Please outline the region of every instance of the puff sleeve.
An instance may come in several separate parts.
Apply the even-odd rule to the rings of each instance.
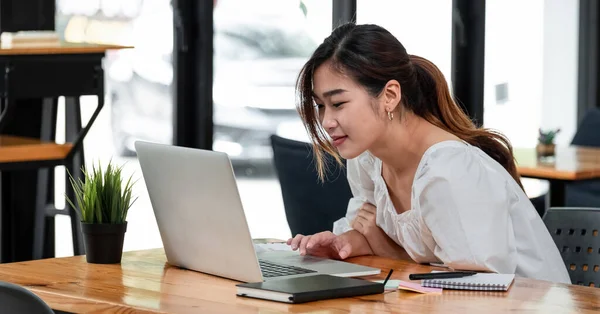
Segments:
[[[456,148],[445,154],[443,160],[431,163],[420,183],[420,194],[417,198],[423,222],[434,240],[429,242],[432,250],[436,257],[445,264],[456,269],[467,269],[505,273],[515,273],[518,261],[517,247],[510,212],[511,195],[506,176],[468,152],[469,148]]]
[[[370,175],[370,171],[372,171],[372,158],[366,153],[353,159],[347,160],[347,178],[353,196],[349,201],[347,211],[345,216],[334,222],[333,229],[333,233],[339,235],[352,229],[351,224],[361,206],[366,202],[373,204],[375,204],[374,195],[374,183]]]

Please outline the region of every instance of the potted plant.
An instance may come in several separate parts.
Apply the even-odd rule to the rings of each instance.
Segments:
[[[543,131],[540,127],[539,132],[538,143],[536,147],[536,152],[539,157],[549,157],[555,155],[555,145],[554,141],[556,136],[560,131],[560,128],[555,130]]]
[[[78,214],[80,221],[86,253],[86,259],[88,263],[109,264],[120,263],[122,255],[124,237],[127,227],[127,217],[128,211],[137,198],[132,200],[132,185],[131,176],[123,186],[122,167],[115,167],[110,161],[104,172],[100,165],[92,167],[92,171],[88,172],[82,167],[84,179],[74,179],[69,172],[69,180],[74,190],[75,200],[65,198]]]

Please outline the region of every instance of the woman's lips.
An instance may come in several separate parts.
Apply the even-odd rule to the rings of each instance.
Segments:
[[[333,145],[337,147],[338,146],[339,146],[346,140],[347,136],[337,136],[332,138],[333,142]]]

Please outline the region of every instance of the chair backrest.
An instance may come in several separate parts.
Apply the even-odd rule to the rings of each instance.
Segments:
[[[346,212],[349,200],[352,195],[346,176],[345,168],[340,166],[328,155],[328,161],[330,165],[326,181],[322,183],[318,177],[312,152],[311,144],[283,138],[276,135],[271,135],[271,142],[274,154],[274,161],[276,172],[280,182],[287,221],[293,236],[297,234],[312,234],[327,230],[331,231],[333,227],[333,222],[344,216]]]
[[[565,203],[569,207],[600,207],[600,179],[591,179],[589,180],[580,180],[566,183]],[[600,147],[600,108],[594,108],[587,112],[579,125],[576,133],[571,143],[573,145],[593,147]]]
[[[595,108],[588,111],[585,115],[581,122],[578,126],[577,131],[572,140],[571,144],[574,145],[583,146],[600,147],[600,108]]]
[[[10,313],[19,314],[24,313],[54,314],[53,310],[41,299],[35,294],[23,287],[15,284],[0,281],[0,309],[2,313]]]
[[[580,285],[600,287],[600,208],[574,208],[566,207],[564,208],[550,208],[545,214],[543,219],[562,256],[569,273],[572,283]]]

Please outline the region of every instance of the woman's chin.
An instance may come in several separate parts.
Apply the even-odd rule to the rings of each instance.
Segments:
[[[352,159],[358,157],[362,152],[353,149],[349,149],[345,147],[338,147],[338,152],[340,156],[344,159]]]

